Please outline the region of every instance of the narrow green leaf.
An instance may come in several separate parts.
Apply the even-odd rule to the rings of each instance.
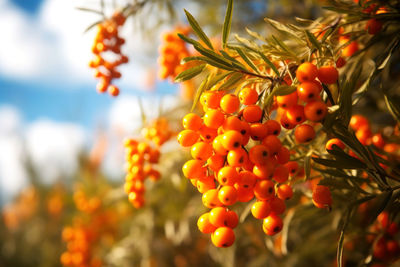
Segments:
[[[99,20],[89,25],[84,31],[84,33],[88,32],[90,30],[94,27],[102,22],[102,20]]]
[[[212,60],[228,67],[232,67],[232,63],[222,56],[218,54],[212,50],[207,49],[201,46],[194,45],[194,48],[204,56]]]
[[[223,50],[219,50],[219,51],[223,57],[224,57],[229,60],[233,62],[235,62],[239,64],[241,64],[238,60],[231,56],[226,52]]]
[[[282,85],[278,87],[277,87],[275,91],[274,95],[279,96],[287,95],[292,93],[297,90],[297,88],[296,86]]]
[[[93,13],[98,14],[104,16],[104,13],[101,11],[96,10],[88,8],[80,7],[76,7],[76,9],[79,9],[77,10]]]
[[[188,69],[182,72],[175,78],[175,82],[182,82],[190,79],[196,76],[201,73],[204,69],[206,65],[207,64],[202,64]]]
[[[354,187],[347,183],[346,180],[340,179],[329,178],[325,178],[321,180],[320,179],[319,185],[329,186],[329,187],[337,189],[345,189],[354,190]]]
[[[194,99],[193,104],[191,108],[191,113],[194,110],[197,104],[198,103],[203,92],[206,88],[206,85],[210,76],[209,74],[207,77],[207,78],[204,79],[198,88],[196,92],[195,98]]]
[[[236,72],[237,73],[234,73],[229,77],[227,81],[220,86],[219,90],[224,90],[229,89],[233,87],[239,82],[241,81],[241,80],[244,76],[244,74]]]
[[[192,44],[194,46],[201,46],[201,44],[195,40],[184,35],[180,33],[177,34],[178,36],[179,37],[186,42]]]
[[[269,66],[274,72],[278,77],[280,74],[278,70],[274,64],[261,52],[259,51],[254,51],[260,55],[264,62],[266,62]]]
[[[278,44],[282,49],[283,50],[289,53],[291,53],[289,49],[283,42],[273,35],[271,35],[272,39],[277,43],[275,44]]]
[[[203,61],[203,58],[198,56],[193,56],[191,57],[186,57],[181,60],[181,64],[184,64],[191,61]]]
[[[226,13],[223,26],[222,40],[223,48],[227,47],[226,46],[227,40],[228,39],[231,27],[233,6],[233,0],[228,0],[228,7],[227,5]]]
[[[213,47],[210,40],[209,39],[193,16],[185,9],[184,9],[186,16],[189,22],[189,23],[197,36],[211,49],[213,50]]]
[[[241,57],[252,69],[258,73],[260,73],[256,66],[254,64],[247,56],[244,52],[244,51],[239,48],[235,48],[235,49]]]
[[[209,81],[207,85],[208,88],[211,88],[219,82],[221,81],[229,75],[235,73],[231,71],[230,71],[228,72],[227,72],[216,75],[209,79]]]
[[[309,180],[310,179],[311,167],[311,160],[310,156],[306,156],[304,160],[304,164],[305,176],[306,180]]]
[[[384,98],[387,108],[393,117],[399,122],[400,122],[400,97],[396,96],[388,97],[388,95],[386,94],[384,94]],[[396,102],[397,104],[397,105],[395,104]],[[394,100],[396,101],[393,101]]]
[[[320,51],[321,51],[321,46],[319,42],[315,37],[313,34],[312,34],[307,30],[305,30],[305,33],[308,40],[314,47],[315,48]]]
[[[361,161],[359,165],[357,162],[351,162],[334,160],[317,158],[313,157],[313,161],[322,165],[329,167],[345,169],[365,169],[366,167],[367,166],[363,163]]]
[[[345,232],[350,221],[353,208],[348,208],[347,213],[346,211],[346,216],[342,225],[341,229],[340,234],[337,251],[337,266],[339,267],[343,267],[343,248]]]

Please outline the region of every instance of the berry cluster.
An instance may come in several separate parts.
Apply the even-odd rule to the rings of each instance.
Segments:
[[[79,189],[76,189],[73,195],[73,199],[76,206],[78,210],[87,213],[92,213],[97,211],[100,207],[102,203],[101,199],[99,197],[95,196],[91,197],[87,197],[87,196],[83,190]]]
[[[218,247],[230,247],[236,238],[233,229],[238,225],[238,214],[229,208],[237,202],[250,202],[255,196],[256,200],[251,210],[254,217],[258,219],[263,219],[263,230],[268,235],[273,235],[281,231],[283,223],[280,215],[284,213],[286,206],[284,201],[291,198],[293,194],[291,186],[287,183],[289,175],[293,176],[297,173],[298,163],[290,161],[290,152],[281,142],[278,136],[281,131],[281,125],[275,120],[263,120],[263,110],[257,105],[259,94],[255,88],[246,87],[240,91],[239,95],[227,94],[223,91],[207,91],[203,93],[200,99],[205,112],[203,118],[193,113],[187,114],[183,119],[183,125],[185,129],[178,134],[178,142],[184,147],[191,147],[191,154],[193,159],[186,162],[183,167],[183,173],[203,195],[202,199],[204,206],[211,209],[209,213],[202,214],[198,221],[198,229],[204,233],[212,233],[211,238],[214,245]]]
[[[151,141],[158,147],[159,147],[169,140],[173,134],[172,130],[171,130],[167,119],[165,118],[159,118],[150,123],[146,128],[145,126],[142,130],[142,134],[146,139]]]
[[[371,226],[371,234],[367,237],[369,242],[373,242],[373,255],[375,259],[381,263],[389,264],[393,260],[397,259],[400,252],[400,244],[396,241],[394,237],[398,232],[398,224],[390,220],[388,212],[385,211],[378,215],[376,222]]]
[[[94,55],[94,59],[89,62],[89,67],[94,68],[95,72],[94,76],[100,80],[97,85],[97,92],[102,93],[108,91],[110,95],[115,96],[119,95],[119,88],[111,84],[113,79],[121,78],[121,73],[115,68],[120,65],[128,62],[128,56],[121,54],[121,47],[125,42],[125,40],[119,36],[119,29],[125,22],[126,18],[121,12],[117,12],[110,18],[97,25],[97,33],[92,48],[92,52]],[[114,54],[113,61],[104,59],[104,53]]]
[[[162,37],[162,43],[159,49],[160,55],[159,60],[160,68],[159,73],[159,77],[164,80],[170,78],[174,80],[176,76],[187,68],[188,68],[188,64],[181,64],[181,60],[186,57],[190,55],[189,51],[184,41],[179,38],[177,34],[181,33],[186,36],[190,31],[189,27],[181,27],[177,26],[173,31],[165,33]]]
[[[160,177],[160,172],[153,168],[153,164],[159,163],[160,152],[158,148],[154,148],[147,142],[139,142],[134,139],[127,139],[124,144],[126,151],[126,158],[127,164],[126,168],[127,174],[125,178],[125,183],[124,187],[125,191],[128,195],[129,200],[135,208],[139,208],[143,206],[145,202],[144,196],[145,190],[144,180],[148,178],[156,182]]]
[[[313,63],[305,62],[299,66],[296,72],[296,77],[300,83],[297,87],[296,91],[290,94],[276,97],[276,102],[278,107],[281,108],[281,116],[280,121],[282,126],[287,129],[295,129],[294,134],[295,138],[298,143],[306,143],[312,141],[315,137],[315,132],[314,127],[310,124],[302,124],[307,120],[313,123],[320,122],[325,116],[327,112],[327,107],[324,101],[322,101],[320,96],[322,89],[321,82],[325,84],[332,84],[336,82],[338,78],[338,72],[334,66],[323,66],[318,69]]]

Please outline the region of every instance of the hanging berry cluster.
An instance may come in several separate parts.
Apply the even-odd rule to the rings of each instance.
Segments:
[[[89,63],[89,67],[95,69],[95,73],[94,76],[99,79],[97,86],[97,92],[102,93],[108,91],[109,95],[116,96],[119,94],[119,88],[112,84],[113,79],[117,79],[121,77],[121,73],[116,68],[121,65],[128,62],[128,57],[121,53],[121,47],[125,42],[125,40],[119,36],[119,28],[124,25],[126,18],[121,12],[117,12],[110,18],[97,25],[97,32],[92,49],[94,57]]]
[[[159,118],[151,122],[146,128],[145,126],[142,130],[142,134],[147,140],[151,141],[158,147],[159,147],[169,140],[173,134],[172,130],[171,130],[167,119],[165,118]]]
[[[115,227],[119,218],[118,214],[113,210],[105,208],[100,199],[96,196],[92,197],[88,197],[84,191],[79,187],[74,194],[74,201],[76,206],[81,213],[74,216],[72,225],[64,227],[62,233],[62,239],[66,244],[67,250],[61,254],[60,261],[63,266],[67,266],[76,267],[80,266],[99,267],[103,265],[101,257],[102,238],[106,236],[108,240],[112,240],[116,233]]]
[[[126,152],[126,158],[127,164],[126,169],[127,173],[125,179],[125,183],[124,187],[125,191],[128,195],[129,200],[135,208],[141,208],[145,203],[144,195],[145,191],[145,186],[144,181],[148,178],[151,180],[156,181],[160,179],[160,172],[154,169],[154,164],[158,163],[160,155],[160,152],[158,148],[153,148],[150,143],[145,141],[141,142],[134,139],[127,139],[124,144]]]
[[[193,159],[186,162],[183,167],[183,173],[202,194],[203,204],[211,210],[200,217],[198,221],[198,229],[204,233],[212,233],[211,238],[214,245],[218,247],[229,247],[234,243],[235,235],[233,229],[238,225],[238,214],[229,208],[237,202],[250,202],[255,196],[256,200],[251,210],[254,217],[258,219],[263,219],[263,230],[268,235],[273,235],[281,231],[283,224],[281,217],[286,208],[285,201],[294,195],[287,178],[296,174],[298,166],[297,162],[290,161],[290,151],[283,145],[278,137],[281,131],[281,126],[276,120],[264,120],[262,110],[257,104],[259,95],[256,89],[246,87],[240,91],[239,96],[232,94],[227,94],[223,91],[207,91],[203,93],[200,100],[206,113],[201,117],[193,113],[187,114],[183,119],[184,130],[179,133],[178,142],[184,147],[191,147],[191,154]]]
[[[297,78],[300,83],[297,87],[296,91],[290,94],[276,97],[276,102],[279,108],[281,108],[281,116],[280,121],[283,127],[287,129],[295,129],[294,133],[295,139],[298,143],[306,143],[312,141],[315,137],[315,131],[312,124],[319,122],[324,118],[327,112],[327,107],[324,101],[322,101],[320,96],[322,89],[321,82],[325,84],[332,84],[336,82],[338,78],[338,72],[334,66],[324,66],[318,69],[314,64],[307,62],[300,65],[297,70],[296,75]],[[311,124],[304,124],[307,119]]]
[[[184,35],[189,34],[190,28],[177,26],[175,29],[170,32],[165,33],[162,37],[162,42],[159,49],[160,56],[158,61],[160,66],[159,75],[160,79],[164,80],[169,78],[173,81],[177,75],[186,69],[187,69],[189,64],[181,64],[181,60],[186,57],[190,55],[189,51],[184,41],[179,38],[177,34],[180,33]]]

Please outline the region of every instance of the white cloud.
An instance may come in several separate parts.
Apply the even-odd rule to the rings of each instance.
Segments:
[[[16,193],[27,184],[27,173],[23,167],[24,153],[23,142],[18,134],[21,126],[21,122],[20,115],[15,108],[8,106],[2,106],[0,109],[0,179],[0,196],[3,201]]]
[[[37,15],[29,16],[16,6],[12,4],[10,0],[0,0],[0,26],[3,38],[0,44],[0,74],[16,79],[33,80],[43,79],[72,84],[91,83],[94,88],[95,80],[92,76],[92,72],[87,65],[92,56],[90,51],[94,37],[95,29],[83,34],[85,27],[102,18],[98,15],[93,13],[81,11],[75,8],[82,6],[97,9],[101,8],[98,1],[88,3],[80,0],[44,0]],[[122,50],[131,58],[130,63],[121,67],[123,78],[115,82],[122,87],[129,88],[144,88],[146,84],[147,67],[143,67],[143,62],[149,61],[145,54],[155,47],[159,40],[145,40],[138,29],[134,27],[134,22],[129,19],[120,34],[127,40]],[[152,23],[155,18],[146,18],[146,23]],[[127,1],[118,1],[122,6]],[[109,9],[107,13],[108,15],[113,11]]]
[[[30,125],[25,132],[26,145],[27,153],[34,166],[40,173],[42,181],[46,183],[50,183],[57,179],[59,175],[72,175],[78,165],[78,155],[83,149],[85,141],[85,134],[82,128],[78,125],[66,123],[58,123],[47,120],[38,120]]]

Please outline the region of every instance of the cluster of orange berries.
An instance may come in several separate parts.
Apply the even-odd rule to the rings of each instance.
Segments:
[[[211,239],[213,244],[218,247],[229,247],[234,243],[235,235],[233,229],[238,225],[238,214],[229,208],[237,202],[248,202],[255,198],[256,200],[250,211],[256,219],[263,219],[263,230],[268,235],[274,235],[282,230],[283,224],[281,217],[286,208],[285,201],[293,196],[292,188],[288,182],[289,176],[294,176],[298,169],[298,162],[290,161],[290,151],[283,145],[278,137],[281,131],[281,125],[275,120],[263,120],[263,111],[257,104],[259,94],[255,88],[246,87],[240,91],[239,95],[227,94],[223,91],[207,91],[203,93],[200,99],[205,111],[203,118],[193,113],[187,114],[183,119],[184,130],[178,134],[178,142],[184,147],[191,147],[192,160],[187,161],[182,168],[184,174],[203,195],[202,200],[205,207],[212,209],[207,213],[201,215],[198,221],[198,228],[203,233],[211,233]]]
[[[313,125],[303,123],[307,120],[313,123],[320,122],[326,116],[327,110],[326,104],[322,101],[320,96],[322,89],[321,82],[325,84],[332,84],[336,82],[338,78],[338,72],[336,68],[332,66],[323,66],[318,69],[315,65],[309,62],[305,62],[299,66],[296,72],[296,77],[300,83],[297,87],[296,91],[290,94],[276,97],[276,104],[282,110],[281,115],[280,122],[283,127],[287,129],[295,129],[294,134],[295,138],[298,143],[306,143],[313,140],[315,137],[315,131]]]
[[[146,139],[151,141],[158,147],[159,147],[169,140],[173,134],[173,132],[170,128],[168,120],[165,118],[158,118],[152,122],[146,127],[145,126],[142,130],[142,134]]]
[[[384,211],[377,218],[377,219],[371,228],[371,234],[367,238],[369,242],[373,242],[373,254],[374,258],[382,263],[388,264],[393,260],[398,259],[400,251],[400,244],[396,241],[394,237],[398,232],[398,224],[390,220],[388,212]]]
[[[119,90],[117,86],[111,84],[113,79],[117,79],[121,77],[121,73],[116,68],[120,65],[128,62],[128,56],[121,54],[121,47],[125,42],[125,40],[119,36],[119,28],[126,22],[126,17],[121,12],[117,12],[110,18],[97,25],[97,33],[92,48],[92,52],[94,55],[94,59],[89,62],[89,67],[95,69],[95,73],[94,76],[99,79],[97,86],[97,92],[102,93],[108,91],[110,95],[115,96],[119,95]],[[105,59],[103,55],[106,53],[114,54],[113,61]]]
[[[185,42],[186,41],[181,40],[177,34],[180,33],[184,35],[188,35],[190,31],[190,27],[181,27],[177,26],[173,31],[165,33],[162,37],[162,43],[159,49],[160,54],[159,61],[160,68],[159,73],[159,77],[164,80],[170,78],[174,80],[177,75],[189,67],[189,64],[181,64],[181,60],[186,57],[190,56],[190,54]]]
[[[62,233],[62,237],[63,241],[67,243],[67,251],[63,252],[60,259],[62,266],[83,266],[98,267],[102,266],[102,262],[99,258],[93,257],[92,258],[91,251],[92,244],[95,238],[93,230],[89,228],[81,227],[72,227],[68,226],[63,229]]]
[[[127,174],[126,174],[124,187],[125,191],[128,195],[129,200],[135,208],[141,208],[145,203],[144,195],[145,191],[145,187],[144,182],[146,178],[155,181],[160,180],[160,172],[155,169],[153,165],[158,163],[160,155],[160,152],[158,148],[154,148],[147,142],[138,142],[137,140],[129,138],[125,142],[124,144],[126,152],[126,158],[127,164],[126,168]]]
[[[97,211],[100,207],[102,203],[100,198],[96,196],[90,197],[88,198],[84,191],[80,189],[78,189],[74,192],[73,197],[73,199],[76,206],[78,210],[87,213],[92,213]]]

